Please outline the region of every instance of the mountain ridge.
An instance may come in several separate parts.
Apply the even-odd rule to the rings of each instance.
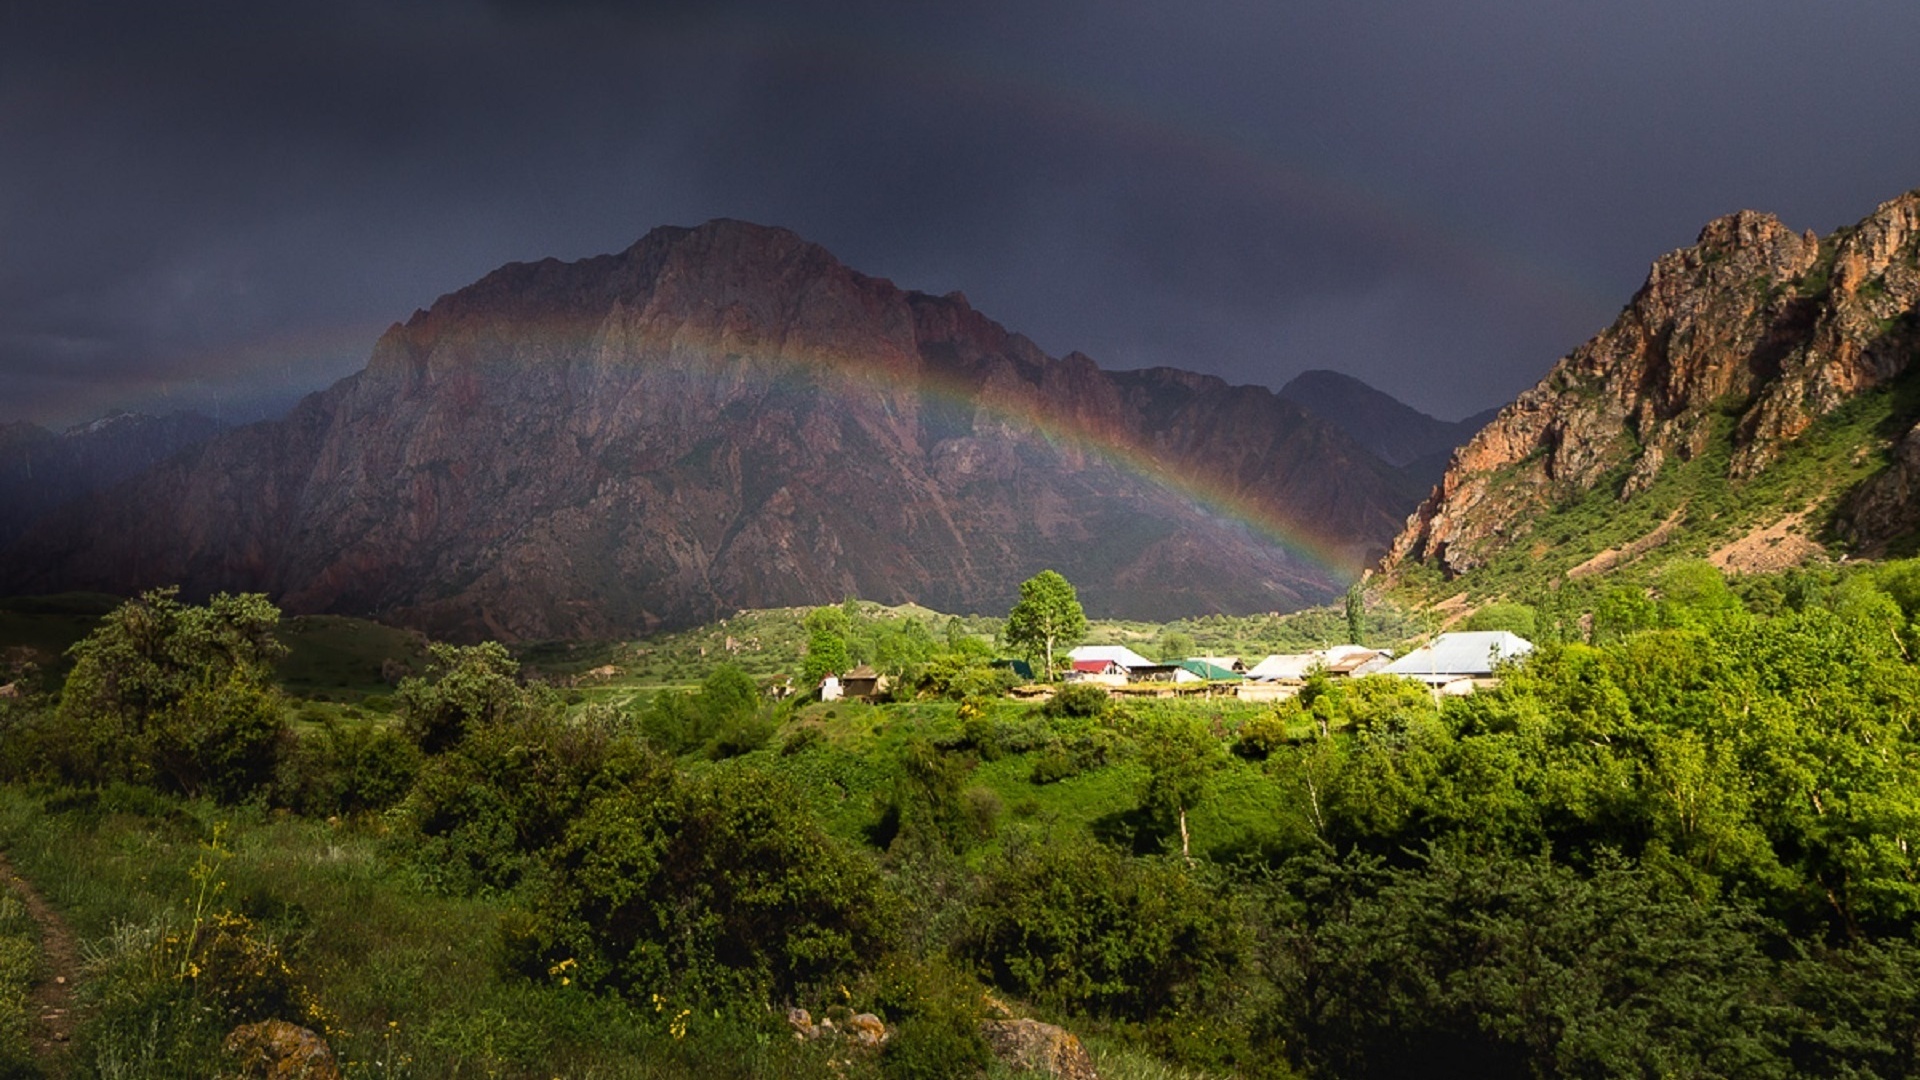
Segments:
[[[1109,374],[1078,352],[1057,359],[973,309],[962,296],[911,292],[853,270],[790,231],[728,220],[655,230],[617,255],[507,264],[388,329],[361,371],[302,401],[284,419],[239,428],[40,526],[10,551],[0,585],[15,592],[83,587],[122,592],[160,582],[269,591],[290,610],[375,615],[449,635],[518,638],[605,636],[694,623],[741,608],[835,601],[849,594],[963,611],[1003,608],[1020,579],[1050,565],[1073,575],[1091,609],[1139,616],[1286,609],[1332,597],[1343,574],[1280,547],[1246,523],[1277,524],[1349,568],[1380,552],[1417,493],[1335,427],[1266,390],[1169,369]]]
[[[1871,392],[1894,390],[1920,348],[1920,190],[1884,202],[1861,221],[1824,238],[1792,231],[1772,215],[1745,210],[1710,221],[1693,245],[1655,259],[1645,282],[1612,325],[1563,359],[1454,454],[1441,483],[1408,520],[1381,566],[1390,579],[1415,566],[1433,566],[1450,578],[1469,575],[1518,545],[1555,511],[1604,488],[1617,505],[1627,506],[1670,474],[1710,455],[1725,455],[1715,482],[1745,491],[1782,462],[1824,419]],[[1779,516],[1824,506],[1816,531],[1867,550],[1893,543],[1920,518],[1908,496],[1913,469],[1876,427],[1856,449],[1851,464],[1876,474],[1849,491],[1797,491]],[[1903,442],[1920,443],[1906,405],[1889,400],[1886,423],[1902,425]],[[1713,530],[1700,519],[1693,530],[1704,542]],[[1886,457],[1884,470],[1868,459]]]

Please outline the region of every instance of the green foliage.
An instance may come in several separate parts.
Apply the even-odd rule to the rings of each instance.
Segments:
[[[1310,1074],[1343,1076],[1474,1075],[1495,1077],[1697,1075],[1788,1076],[1770,1019],[1782,1015],[1769,995],[1767,963],[1757,936],[1764,928],[1741,906],[1703,906],[1665,889],[1657,876],[1616,862],[1603,863],[1589,878],[1544,860],[1433,851],[1415,866],[1391,872],[1364,861],[1311,870],[1298,920],[1279,935],[1269,961],[1281,975],[1272,1030],[1292,1033],[1290,1053]]]
[[[1057,571],[1045,570],[1023,582],[1020,588],[1021,597],[1009,614],[1005,630],[1005,639],[1010,645],[1023,650],[1044,672],[1044,678],[1051,681],[1058,658],[1085,634],[1088,623],[1073,586]]]
[[[1111,695],[1106,687],[1093,683],[1082,682],[1065,684],[1042,707],[1043,714],[1052,717],[1097,718],[1106,714],[1112,706]]]
[[[283,762],[276,783],[276,799],[304,813],[319,816],[382,811],[400,802],[411,791],[421,763],[421,754],[412,741],[392,729],[327,722],[317,733],[301,738]]]
[[[733,665],[721,665],[712,671],[696,692],[668,692],[657,696],[642,709],[638,727],[650,745],[668,754],[681,755],[701,751],[718,760],[759,750],[770,741],[775,728],[771,707],[750,677]],[[821,609],[837,613],[839,609]]]
[[[407,733],[427,753],[440,753],[460,742],[469,728],[504,721],[526,711],[530,699],[517,680],[519,665],[501,644],[489,641],[473,646],[457,646],[441,643],[432,644],[428,676],[403,679],[396,694]]]
[[[802,805],[775,776],[753,769],[726,769],[685,777],[655,766],[594,797],[571,822],[554,852],[553,878],[539,908],[548,958],[576,960],[582,981],[640,997],[655,993],[702,1002],[791,994],[797,988],[852,973],[876,959],[887,943],[891,901],[872,865],[819,832],[798,808]]]
[[[204,607],[179,604],[176,588],[150,591],[110,612],[92,632],[69,650],[74,660],[56,715],[37,734],[41,770],[74,782],[97,783],[118,780],[155,783],[191,795],[206,793],[230,802],[242,799],[270,781],[285,733],[279,696],[268,680],[272,664],[284,651],[273,634],[279,611],[260,594],[216,595]]]
[[[972,910],[961,951],[982,965],[994,983],[1011,993],[1056,1007],[1119,1019],[1146,1020],[1184,1009],[1202,1010],[1240,970],[1248,948],[1235,911],[1202,870],[1191,870],[1174,860],[1130,858],[1096,843],[1077,840],[1017,850],[988,869],[981,897]]]
[[[806,686],[817,686],[826,675],[843,673],[853,665],[847,639],[853,624],[848,613],[837,607],[822,607],[810,612],[805,621],[807,636],[806,654],[802,667],[802,677]]]
[[[1537,612],[1531,605],[1511,602],[1500,602],[1484,606],[1461,622],[1459,629],[1463,631],[1507,631],[1532,641],[1538,635]]]

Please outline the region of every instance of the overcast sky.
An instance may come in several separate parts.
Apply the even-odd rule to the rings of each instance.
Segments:
[[[247,420],[361,367],[380,330],[504,262],[622,250],[653,226],[735,217],[793,228],[859,269],[923,291],[964,290],[978,308],[1057,355],[1079,348],[1110,369],[1168,364],[1275,387],[1306,368],[1339,369],[1449,420],[1506,401],[1613,318],[1659,253],[1688,244],[1708,218],[1749,207],[1825,233],[1920,182],[1920,5],[1910,0],[1268,2],[576,2],[9,3],[0,14],[0,417],[63,426],[117,408],[193,407]]]

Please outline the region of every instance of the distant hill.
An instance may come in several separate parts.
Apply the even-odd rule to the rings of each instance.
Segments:
[[[213,419],[191,412],[176,412],[163,417],[117,411],[59,434],[24,421],[0,425],[0,549],[23,533],[34,522],[61,505],[102,490],[218,433],[223,426]]]
[[[1278,395],[1330,421],[1371,452],[1402,471],[1423,489],[1430,488],[1443,474],[1451,454],[1497,415],[1498,409],[1490,409],[1457,422],[1442,421],[1413,408],[1355,378],[1329,370],[1307,370],[1280,388]]]
[[[914,293],[857,272],[787,230],[720,220],[695,228],[659,228],[616,256],[507,265],[387,331],[364,370],[305,400],[283,419],[231,430],[101,496],[42,521],[0,556],[0,588],[22,594],[85,588],[119,593],[175,581],[192,593],[241,588],[268,591],[290,612],[370,615],[444,636],[519,639],[627,636],[708,621],[742,608],[835,602],[848,595],[955,611],[1006,611],[1021,580],[1049,566],[1068,574],[1093,614],[1143,618],[1295,609],[1334,597],[1362,563],[1381,554],[1420,492],[1339,428],[1269,391],[1169,368],[1111,374],[1080,353],[1054,359],[973,309],[962,296]]]
[[[1422,567],[1497,592],[1503,583],[1573,578],[1676,554],[1704,556],[1734,571],[1771,569],[1830,556],[1912,550],[1920,519],[1920,307],[1920,191],[1884,203],[1865,219],[1824,238],[1792,231],[1770,215],[1745,210],[1709,223],[1692,247],[1663,256],[1614,324],[1567,357],[1470,440],[1395,542],[1383,569],[1402,580]]]

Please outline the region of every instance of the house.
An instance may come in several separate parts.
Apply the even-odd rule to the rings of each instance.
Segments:
[[[839,678],[832,673],[828,673],[822,679],[818,689],[819,701],[828,702],[840,700],[843,695],[842,687]]]
[[[1384,669],[1392,660],[1392,653],[1353,644],[1341,644],[1306,653],[1269,655],[1247,673],[1247,678],[1262,681],[1303,681],[1316,667],[1328,675],[1338,677],[1370,674]]]
[[[869,665],[861,664],[846,673],[841,680],[842,690],[845,696],[858,699],[872,699],[885,693],[889,683],[888,677],[879,673]]]
[[[1248,669],[1239,656],[1199,656],[1186,658],[1190,661],[1199,661],[1231,672],[1237,675],[1247,675]]]
[[[1068,654],[1070,661],[1093,660],[1110,660],[1131,672],[1134,668],[1155,666],[1155,661],[1145,657],[1124,646],[1116,645],[1084,645],[1073,648]]]
[[[1419,680],[1446,693],[1468,693],[1476,682],[1491,679],[1498,663],[1523,657],[1534,649],[1532,643],[1507,631],[1476,631],[1440,634],[1428,644],[1416,649],[1385,667],[1387,673]]]
[[[1259,681],[1302,681],[1313,668],[1321,664],[1323,655],[1319,652],[1294,654],[1275,654],[1267,656],[1247,672],[1247,678]]]
[[[1148,682],[1162,682],[1181,683],[1202,681],[1201,677],[1180,664],[1164,664],[1149,662],[1140,665],[1127,667],[1130,681],[1139,683]]]
[[[1085,682],[1110,686],[1124,685],[1128,680],[1128,670],[1113,660],[1090,659],[1072,661],[1070,669],[1067,674],[1067,682]]]
[[[1212,662],[1214,658],[1188,658],[1180,666],[1183,670],[1205,681],[1237,681],[1243,679],[1244,675],[1236,672],[1229,666],[1225,666]]]
[[[1323,652],[1323,668],[1328,675],[1354,677],[1384,670],[1394,660],[1391,651],[1373,649],[1358,645],[1344,644],[1330,647]]]

